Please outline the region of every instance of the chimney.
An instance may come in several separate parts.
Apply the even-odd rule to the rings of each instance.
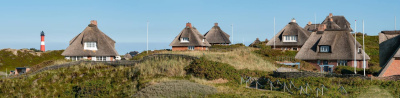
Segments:
[[[90,24],[93,24],[97,26],[97,21],[96,20],[92,20],[91,19]]]
[[[320,24],[318,27],[318,31],[324,31],[326,29],[326,25],[324,24]]]
[[[190,27],[192,27],[191,23],[187,22],[189,23],[186,23],[186,27],[192,28]]]
[[[308,25],[311,25],[313,23],[310,21],[309,20]]]
[[[333,16],[331,12],[329,15],[329,19],[330,18]]]
[[[292,18],[291,22],[297,23],[296,22],[295,18]]]
[[[218,23],[214,23],[214,26],[218,26]]]

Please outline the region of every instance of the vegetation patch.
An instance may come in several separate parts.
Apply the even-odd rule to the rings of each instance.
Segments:
[[[137,93],[136,92],[135,97],[144,97],[148,98],[159,97],[165,97],[170,98],[175,97],[173,98],[182,97],[196,97],[194,98],[201,97],[205,97],[208,95],[217,93],[217,89],[213,87],[208,86],[195,83],[189,81],[181,80],[176,80],[178,81],[173,81],[163,82],[153,85],[147,87],[141,90]]]
[[[139,70],[141,74],[142,78],[157,76],[166,76],[170,77],[175,76],[183,76],[187,73],[184,71],[184,67],[188,66],[190,64],[191,60],[186,59],[178,57],[170,57],[158,56],[160,57],[155,57],[151,59],[143,61],[134,67]]]
[[[59,50],[44,52],[40,54],[40,56],[30,51],[14,51],[16,52],[16,56],[12,51],[6,51],[8,50],[4,49],[0,51],[0,71],[6,71],[7,68],[9,70],[7,71],[13,70],[17,67],[30,67],[34,65],[36,65],[43,62],[43,61],[58,60],[65,59],[63,58],[65,57],[60,54],[65,50]]]
[[[168,54],[181,54],[198,57],[203,57],[209,60],[228,64],[232,66],[236,69],[247,69],[252,70],[271,71],[276,70],[277,68],[274,63],[265,60],[257,54],[251,52],[257,49],[256,48],[244,47],[240,48],[233,48],[232,51],[221,52],[207,51],[166,51],[161,53]]]

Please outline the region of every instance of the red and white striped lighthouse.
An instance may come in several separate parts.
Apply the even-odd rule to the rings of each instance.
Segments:
[[[45,50],[45,45],[44,38],[45,36],[43,30],[41,33],[41,43],[40,50],[44,52]]]

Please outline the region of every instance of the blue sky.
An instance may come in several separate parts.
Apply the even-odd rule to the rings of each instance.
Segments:
[[[99,28],[113,39],[117,41],[117,49],[120,53],[124,53],[130,50],[136,50],[141,51],[145,49],[146,35],[146,22],[150,21],[149,32],[150,49],[155,49],[170,48],[168,45],[173,39],[184,27],[186,22],[190,22],[203,34],[207,32],[213,25],[213,23],[218,22],[221,28],[226,32],[231,34],[231,24],[234,24],[234,43],[240,43],[244,41],[246,46],[257,38],[264,39],[266,38],[271,39],[273,35],[273,18],[276,17],[276,33],[280,30],[294,17],[302,28],[310,21],[314,22],[314,16],[316,13],[317,23],[321,22],[330,12],[334,15],[344,15],[351,24],[351,26],[354,30],[354,20],[358,20],[357,27],[357,31],[361,31],[362,25],[361,20],[365,20],[365,32],[369,35],[376,35],[383,30],[394,30],[394,16],[398,16],[400,21],[400,0],[334,0],[259,0],[131,0],[127,1],[91,0],[50,0],[24,1],[10,0],[10,1],[0,1],[0,48],[39,48],[40,42],[40,32],[43,30],[46,34],[46,45],[47,50],[64,49],[68,46],[68,41],[81,32],[89,24],[90,20],[97,20]]]

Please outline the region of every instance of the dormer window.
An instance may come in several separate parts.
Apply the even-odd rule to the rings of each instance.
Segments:
[[[283,42],[297,42],[297,36],[295,35],[291,35],[287,36],[283,36],[284,38],[283,37]]]
[[[181,42],[189,42],[189,38],[181,38]]]
[[[84,42],[84,50],[97,50],[97,46],[96,42]]]
[[[358,53],[361,53],[361,49],[363,48],[359,47],[358,49]]]
[[[202,39],[202,42],[205,42],[205,39]]]
[[[320,46],[320,52],[326,53],[330,52],[330,46]]]

